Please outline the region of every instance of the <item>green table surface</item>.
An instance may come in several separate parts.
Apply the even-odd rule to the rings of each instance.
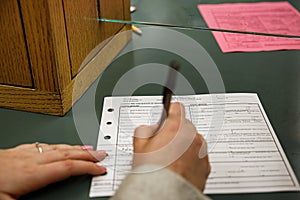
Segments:
[[[114,87],[121,77],[135,67],[150,63],[169,64],[170,60],[177,59],[182,65],[181,73],[190,83],[195,93],[223,92],[216,89],[210,91],[202,76],[184,58],[177,55],[173,52],[153,48],[128,52],[112,62],[102,75],[91,87],[70,112],[63,117],[52,116],[0,108],[1,133],[0,148],[4,149],[24,143],[42,142],[49,143],[87,144],[96,145],[103,100],[104,96],[119,95],[160,95],[162,90],[161,86],[157,84],[148,84],[142,85],[133,92],[124,84],[123,89],[116,92]],[[205,31],[176,30],[180,33],[196,41],[203,46],[214,62],[222,78],[227,93],[236,92],[242,93],[246,92],[257,93],[295,173],[299,180],[300,174],[300,51],[283,51],[222,53],[211,32]],[[132,0],[132,4],[137,6],[137,11],[131,15],[134,20],[159,22],[198,26],[207,26],[195,6],[200,3],[251,2],[258,1],[192,0]],[[78,200],[88,199],[91,180],[89,175],[70,178],[61,182],[50,185],[45,188],[22,197],[22,199],[49,199]],[[208,195],[214,199],[300,199],[300,192],[278,192],[274,193],[232,194]],[[145,34],[141,37],[134,34],[132,40],[123,51],[128,51],[143,41],[154,42],[161,38],[167,37],[163,30],[161,35],[155,35],[147,34],[148,29],[144,29]],[[141,76],[137,75],[127,82],[133,82],[154,74]],[[300,11],[300,1],[289,1]],[[191,94],[183,89],[179,89],[176,94]],[[197,56],[197,52],[188,52]],[[175,45],[180,41],[173,41]],[[108,199],[103,197],[98,199]]]

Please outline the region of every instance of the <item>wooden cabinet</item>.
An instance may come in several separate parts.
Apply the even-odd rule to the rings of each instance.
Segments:
[[[96,20],[98,17],[130,20],[130,11],[129,13],[130,0],[8,0],[0,0],[0,106],[15,109],[55,115],[64,115],[71,107],[74,100],[78,99],[88,87],[126,44],[130,39],[130,34],[122,37],[111,37],[123,31],[129,30],[131,26],[112,23],[101,23]],[[105,40],[106,42],[99,51],[104,51],[96,58],[102,62],[98,62],[97,66],[91,65],[81,68],[83,62],[88,54],[99,44]],[[75,81],[80,81],[81,85],[76,91],[76,95],[74,95],[73,87]]]

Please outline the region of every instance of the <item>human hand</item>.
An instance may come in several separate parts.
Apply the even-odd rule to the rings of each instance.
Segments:
[[[201,191],[203,191],[205,186],[206,181],[210,172],[210,165],[208,160],[206,140],[199,134],[198,134],[193,124],[188,120],[185,117],[184,107],[179,103],[172,103],[169,111],[169,115],[161,129],[156,134],[157,125],[147,126],[140,126],[135,130],[134,147],[133,168],[142,165],[157,165],[165,167],[175,172],[183,177],[195,186]]]
[[[106,168],[95,163],[104,159],[106,155],[106,151],[93,151],[91,146],[73,146],[62,144],[57,145],[39,144],[43,151],[40,154],[36,145],[37,144],[24,144],[11,149],[4,150],[0,150],[0,199],[16,199],[25,194],[43,187],[49,184],[63,180],[71,176],[86,174],[99,175],[106,173]]]

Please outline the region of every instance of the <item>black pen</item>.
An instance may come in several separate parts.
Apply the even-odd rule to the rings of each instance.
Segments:
[[[170,67],[166,84],[165,85],[163,91],[163,97],[162,101],[163,105],[163,109],[162,113],[156,133],[161,127],[168,116],[169,112],[169,110],[173,93],[172,91],[174,91],[176,83],[177,73],[179,70],[180,66],[176,61],[172,61],[170,64]]]

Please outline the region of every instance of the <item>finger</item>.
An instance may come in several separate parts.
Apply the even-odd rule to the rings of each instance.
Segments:
[[[143,151],[144,147],[147,143],[149,139],[150,138],[155,134],[158,127],[158,124],[157,124],[149,126],[145,125],[140,126],[135,129],[134,134],[133,142],[134,152],[137,153]]]
[[[33,144],[22,144],[18,146],[17,146],[11,150],[29,151],[32,151],[37,152],[36,143],[31,143]]]
[[[78,160],[64,160],[66,161],[62,161],[46,164],[47,165],[43,165],[38,169],[39,171],[39,176],[37,177],[40,181],[40,185],[46,186],[48,184],[63,180],[69,177],[73,176],[86,174],[95,175],[100,175],[105,173],[106,172],[106,168],[102,166],[100,166],[95,163],[86,161]]]
[[[160,131],[167,134],[168,135],[170,135],[171,133],[172,137],[173,137],[177,134],[180,128],[184,126],[186,120],[185,117],[185,111],[184,107],[181,103],[177,102],[176,103],[172,103],[170,107],[169,115],[166,120],[162,128],[169,131]]]
[[[33,143],[31,144],[23,144],[18,146],[14,148],[15,150],[26,151],[30,151],[35,153],[38,152],[37,146],[41,147],[44,153],[45,152],[56,150],[71,149],[86,149],[90,150],[91,148],[91,146],[87,146],[85,147],[77,145],[73,145],[61,144],[54,144],[38,143]]]
[[[181,119],[185,119],[185,109],[183,105],[184,104],[182,104],[178,102],[174,102],[176,103],[172,103],[170,107],[169,114],[168,118],[173,118],[181,120]]]
[[[39,143],[39,146],[41,146],[44,152],[59,150],[82,150],[83,147],[78,145],[74,145],[62,144],[51,144]]]
[[[39,163],[45,164],[43,163],[48,163],[66,160],[82,160],[94,162],[99,162],[105,159],[106,155],[106,152],[104,151],[92,151],[73,149],[68,149],[64,150],[61,150],[51,151],[40,154],[39,159]]]
[[[155,125],[143,125],[136,128],[134,133],[134,137],[137,138],[148,138],[153,136],[158,127],[158,124],[153,124]]]
[[[177,102],[173,103],[172,103],[170,107],[169,115],[167,118],[165,123],[164,124],[163,128],[165,127],[175,133],[175,131],[176,133],[181,125],[182,127],[182,123],[186,122],[185,121],[185,111],[184,107],[181,103]]]

